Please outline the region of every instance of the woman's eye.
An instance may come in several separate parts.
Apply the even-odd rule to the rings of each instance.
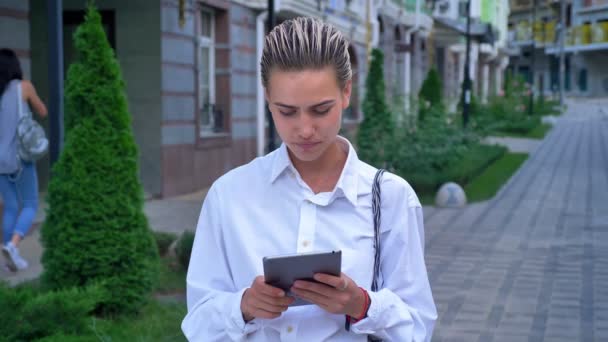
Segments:
[[[325,109],[316,109],[313,111],[315,114],[322,115],[327,114],[330,110],[332,108],[329,108]]]
[[[287,112],[280,111],[281,114],[285,116],[291,116],[295,114],[296,113],[295,111]]]

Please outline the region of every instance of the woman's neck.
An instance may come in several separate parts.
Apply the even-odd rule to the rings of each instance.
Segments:
[[[303,180],[315,193],[332,191],[335,187],[344,167],[347,157],[348,152],[345,152],[340,146],[337,140],[316,160],[308,162],[298,160],[292,157],[291,159],[294,166],[299,173]]]

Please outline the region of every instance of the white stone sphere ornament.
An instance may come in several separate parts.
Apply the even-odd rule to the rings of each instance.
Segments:
[[[457,208],[461,208],[467,205],[467,201],[466,194],[461,186],[453,182],[449,182],[442,185],[438,191],[435,198],[435,203],[437,207]]]

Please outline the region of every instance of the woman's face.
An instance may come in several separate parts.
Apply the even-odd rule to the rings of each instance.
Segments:
[[[326,67],[322,69],[310,69],[299,71],[281,71],[275,69],[271,71],[266,92],[266,97],[278,134],[289,149],[293,157],[305,162],[315,161],[334,143],[340,128],[342,111],[349,106],[351,90],[351,83],[350,79],[342,90],[338,83],[335,70],[331,67]]]

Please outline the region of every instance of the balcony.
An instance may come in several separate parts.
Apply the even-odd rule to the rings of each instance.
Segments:
[[[569,38],[566,42],[567,45],[586,45],[600,43],[608,43],[608,22],[603,22],[599,23],[591,24],[586,24],[575,27],[569,30]]]
[[[414,13],[415,13],[416,9],[416,0],[393,0],[394,2],[399,3],[400,3],[400,7],[405,8],[407,12]],[[430,16],[431,12],[427,5],[426,6],[426,1],[422,0],[420,0],[420,10],[422,13]]]
[[[413,26],[416,21],[416,0],[390,0],[381,7],[380,10],[384,15],[388,16],[402,24],[408,26]],[[423,29],[430,30],[432,27],[432,22],[431,13],[424,0],[420,0],[420,11],[421,13],[418,19],[418,23]]]
[[[511,0],[510,3],[510,10],[513,12],[526,11],[531,9],[533,4],[533,0]]]
[[[509,31],[508,38],[509,43],[513,46],[533,45],[540,47],[551,45],[556,43],[558,37],[556,32],[557,22],[553,20],[544,22],[540,21],[535,22],[534,27],[534,32],[532,32],[531,26],[528,21],[522,21],[516,24],[516,26],[514,30]]]
[[[599,19],[604,19],[608,18],[608,0],[584,0],[575,9],[576,13],[581,17],[587,17],[592,21]]]
[[[534,0],[510,0],[510,12],[521,12],[532,11],[534,3]],[[559,4],[560,0],[536,0],[537,10],[548,7],[554,7]],[[567,3],[571,2],[571,0],[566,0]]]
[[[581,6],[582,8],[586,8],[587,9],[591,7],[606,6],[608,6],[608,0],[583,0]]]
[[[608,22],[601,22],[593,24],[586,24],[574,27],[568,28],[566,32],[565,43],[565,52],[583,52],[608,50]],[[556,46],[547,49],[547,53],[552,54],[557,53],[560,49]]]

